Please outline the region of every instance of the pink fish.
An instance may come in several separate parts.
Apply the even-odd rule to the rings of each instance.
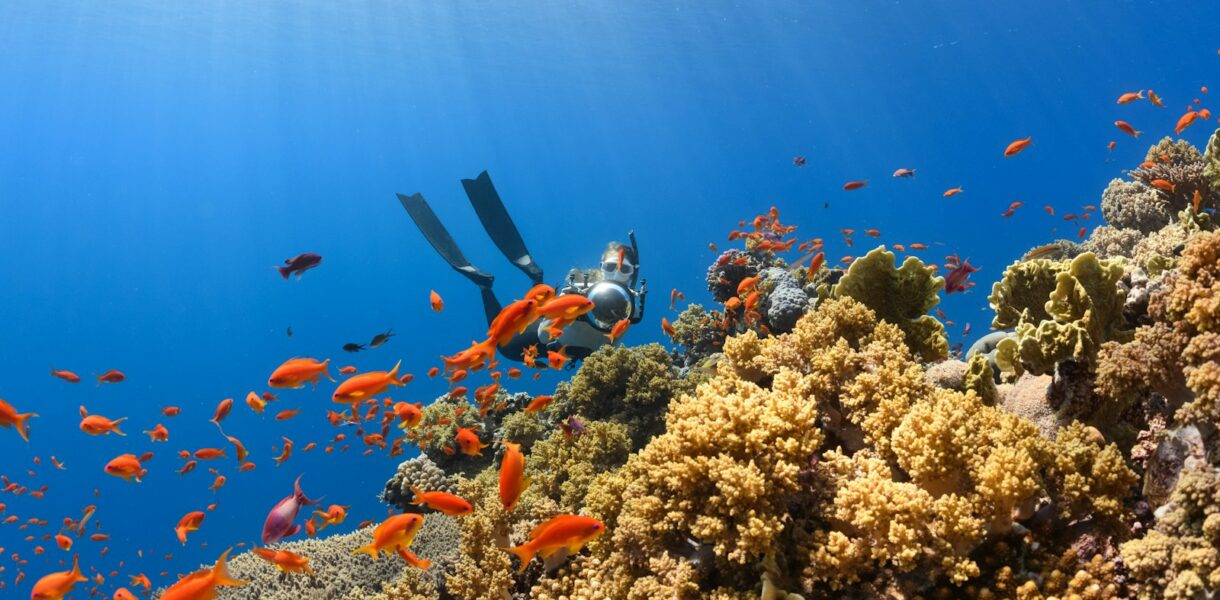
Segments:
[[[947,294],[958,292],[964,292],[975,285],[972,283],[968,283],[967,280],[971,273],[979,271],[979,269],[969,264],[968,259],[963,261],[949,261],[946,266],[951,266],[951,271],[945,278],[945,289]]]
[[[300,475],[294,483],[294,490],[293,494],[283,499],[272,508],[265,521],[261,538],[263,545],[269,545],[287,537],[293,536],[300,531],[300,526],[293,523],[302,507],[316,504],[302,493],[299,483],[301,477]]]

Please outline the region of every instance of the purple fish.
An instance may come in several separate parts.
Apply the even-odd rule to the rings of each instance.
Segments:
[[[293,494],[283,499],[272,508],[267,517],[263,527],[262,538],[263,545],[272,544],[284,538],[292,536],[300,531],[300,526],[294,524],[301,507],[308,506],[316,503],[306,498],[301,489],[299,483],[301,477],[300,475],[294,483],[294,490]]]
[[[322,260],[322,256],[314,253],[303,253],[283,261],[288,266],[277,266],[275,267],[285,280],[289,279],[290,275],[296,273],[298,280],[304,272],[318,266]]]
[[[951,294],[957,292],[965,292],[975,284],[967,281],[971,273],[979,272],[979,268],[969,264],[968,259],[964,261],[959,261],[955,254],[946,264],[951,270],[949,274],[945,277],[945,289],[947,294]]]

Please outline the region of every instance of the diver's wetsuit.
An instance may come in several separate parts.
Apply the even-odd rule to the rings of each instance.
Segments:
[[[484,228],[502,253],[535,284],[543,283],[543,271],[533,259],[494,187],[487,172],[483,171],[474,179],[462,179],[462,185]],[[487,320],[489,325],[503,308],[492,288],[494,276],[478,269],[465,258],[460,249],[424,199],[421,193],[410,195],[397,194],[398,198],[427,240],[448,264],[479,287]],[[545,345],[540,336],[541,325],[535,325],[510,340],[500,351],[503,356],[522,363],[526,347],[536,346],[540,355],[535,366],[544,366],[546,362]],[[571,347],[567,355],[574,359],[583,358],[605,342],[594,344],[583,344]],[[637,292],[626,287],[631,297],[640,299],[640,311],[632,316],[631,322],[636,323],[642,317],[644,290]],[[585,316],[572,327],[588,328],[592,331],[602,331]],[[583,293],[577,289],[573,289],[570,282],[560,293]],[[553,347],[569,338],[566,334],[558,340],[548,340]],[[631,278],[632,287],[638,275],[638,269]],[[634,238],[632,234],[632,252],[636,253]],[[575,337],[596,338],[591,335]]]

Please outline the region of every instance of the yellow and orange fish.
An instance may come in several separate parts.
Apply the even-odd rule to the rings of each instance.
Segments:
[[[1143,132],[1136,129],[1126,122],[1121,120],[1114,121],[1115,126],[1122,131],[1127,134],[1138,139],[1139,135]]]
[[[405,429],[409,428],[412,429],[417,428],[422,419],[422,403],[411,404],[406,402],[398,402],[393,405],[393,413],[401,422],[399,427]]]
[[[544,558],[548,557],[564,547],[571,553],[579,551],[585,544],[603,534],[605,530],[604,524],[595,518],[578,515],[563,514],[543,522],[531,531],[529,541],[519,546],[502,548],[518,557],[521,562],[518,572],[523,572],[535,554],[541,553]]]
[[[423,523],[423,516],[415,513],[405,513],[392,516],[385,520],[374,529],[372,542],[353,551],[353,554],[364,553],[377,560],[381,551],[389,552],[408,549]]]
[[[165,442],[168,440],[169,432],[163,425],[158,423],[152,430],[147,430],[143,432],[150,436],[150,442]]]
[[[251,551],[261,558],[274,565],[278,570],[290,573],[306,573],[312,576],[315,575],[309,566],[309,558],[294,553],[286,550],[273,550],[265,548],[253,548]]]
[[[332,395],[332,401],[342,403],[350,403],[357,402],[381,393],[393,386],[401,386],[405,385],[398,379],[398,371],[401,365],[401,360],[389,371],[376,371],[363,373],[355,375],[341,383]]]
[[[311,358],[294,358],[283,363],[273,372],[268,381],[268,385],[273,388],[291,388],[296,389],[301,388],[308,382],[316,386],[322,377],[335,381],[328,373],[329,358],[320,362]]]
[[[1012,142],[1007,146],[1004,152],[1004,157],[1010,157],[1019,153],[1030,145],[1032,144],[1032,137],[1026,137],[1028,138],[1019,139]],[[1121,97],[1119,102],[1122,103]]]
[[[87,582],[88,580],[80,571],[78,557],[74,557],[72,570],[57,572],[46,575],[39,579],[32,587],[31,598],[35,600],[60,600],[73,591],[76,583]]]
[[[181,518],[174,530],[179,541],[185,545],[188,534],[198,530],[207,515],[202,511],[192,511]]]
[[[347,517],[347,510],[351,507],[342,505],[332,504],[324,511],[318,510],[313,513],[319,518],[320,530],[331,525],[337,525],[343,523]]]
[[[0,427],[6,428],[14,428],[21,437],[27,442],[29,441],[28,434],[28,419],[39,416],[34,413],[18,413],[14,407],[2,399],[0,399]]]
[[[115,420],[111,420],[106,417],[99,415],[88,415],[86,408],[82,406],[78,409],[82,418],[79,426],[81,430],[91,435],[102,435],[114,433],[124,437],[125,435],[119,428],[119,424],[127,418],[125,417]]]
[[[481,450],[489,445],[482,443],[478,436],[473,430],[466,428],[458,427],[455,436],[455,440],[461,452],[469,456],[481,456]]]
[[[963,187],[960,186],[946,190],[943,194],[943,197],[947,198],[952,197],[963,192]]]
[[[473,512],[474,508],[469,502],[455,495],[441,491],[424,491],[416,487],[410,486],[414,496],[411,505],[424,505],[449,516],[462,516]]]
[[[434,290],[430,291],[429,300],[432,310],[436,312],[440,312],[444,309],[444,304],[443,300],[439,294]]]
[[[121,478],[129,482],[133,481],[140,482],[143,476],[147,475],[147,469],[143,468],[139,459],[133,454],[122,454],[110,461],[105,465],[104,470],[107,474]]]
[[[502,442],[505,448],[501,463],[499,475],[499,493],[502,504],[506,511],[512,511],[515,507],[521,496],[530,485],[530,479],[524,475],[525,463],[525,458],[518,444],[510,442]]]
[[[204,569],[193,573],[182,578],[162,594],[161,600],[212,600],[217,597],[216,587],[227,586],[242,586],[247,582],[234,579],[227,571],[226,563],[229,550],[225,550],[211,569]]]
[[[1136,92],[1132,92],[1121,94],[1116,103],[1121,105],[1144,98],[1144,94],[1143,90]]]

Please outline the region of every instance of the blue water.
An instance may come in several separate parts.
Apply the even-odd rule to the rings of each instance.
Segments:
[[[11,0],[0,5],[0,398],[42,415],[33,421],[30,445],[0,430],[0,472],[34,490],[46,483],[46,499],[0,494],[8,513],[52,523],[18,532],[17,525],[0,525],[5,596],[22,597],[67,555],[46,540],[64,518],[95,502],[103,531],[112,535],[107,558],[97,542],[77,541],[83,564],[107,573],[125,560],[121,578],[109,578],[108,595],[128,574],[145,571],[158,585],[211,560],[224,546],[256,539],[266,512],[304,472],[303,488],[329,502],[353,505],[347,527],[386,514],[374,496],[402,456],[300,453],[306,442],[326,443],[330,387],[284,392],[275,408],[305,409],[294,421],[255,416],[240,401],[289,356],[331,357],[336,365],[387,369],[400,357],[419,378],[395,398],[428,402],[445,386],[421,376],[437,357],[463,347],[484,330],[481,307],[471,285],[454,273],[429,248],[393,196],[423,191],[475,264],[497,274],[506,298],[528,283],[488,242],[458,181],[487,169],[550,280],[595,261],[605,242],[635,229],[650,290],[647,325],[632,329],[628,343],[656,341],[672,287],[707,302],[708,241],[726,247],[725,234],[739,221],[776,206],[802,237],[826,237],[830,259],[862,254],[875,242],[857,233],[855,248],[844,248],[838,228],[880,229],[883,243],[926,242],[932,263],[955,251],[984,267],[971,294],[948,296],[941,305],[961,325],[985,331],[986,288],[1025,250],[1076,228],[1044,215],[1042,204],[1077,213],[1082,204],[1099,204],[1101,188],[1168,132],[1201,85],[1219,85],[1215,2],[50,2]],[[205,465],[179,478],[177,450],[223,445],[209,422],[215,403],[230,396],[239,402],[226,423],[259,465],[254,473],[235,474],[232,458]],[[112,455],[155,451],[149,475],[140,485],[102,474]],[[114,418],[126,416],[128,437],[89,437],[78,429],[78,406]],[[305,251],[323,254],[321,266],[299,281],[281,281],[271,266]],[[185,513],[219,501],[184,548],[171,529]],[[379,350],[348,356],[338,349],[391,326],[400,335]],[[1168,103],[1115,106],[1115,97],[1153,87]],[[298,442],[296,456],[277,469],[270,453],[282,434]],[[130,379],[119,385],[94,387],[89,374],[120,368]],[[73,369],[88,380],[73,387],[47,375],[48,367]],[[171,431],[170,443],[152,444],[139,432],[163,422]],[[1005,160],[1001,151],[1013,139],[1034,136],[1024,154]],[[224,469],[229,484],[215,495],[204,466]],[[1138,143],[1111,124],[1120,117],[1148,133]],[[536,393],[551,389],[559,374],[515,386]],[[443,314],[432,314],[426,292],[435,288],[447,300]],[[1214,127],[1197,123],[1184,137],[1200,145]],[[1013,219],[998,218],[1012,200],[1026,203]],[[914,180],[893,180],[898,166],[918,169]],[[868,179],[862,191],[839,189],[845,180]],[[46,460],[54,453],[69,469],[55,472]],[[159,413],[166,404],[183,407],[176,419]],[[941,191],[961,185],[966,193],[946,200]]]

